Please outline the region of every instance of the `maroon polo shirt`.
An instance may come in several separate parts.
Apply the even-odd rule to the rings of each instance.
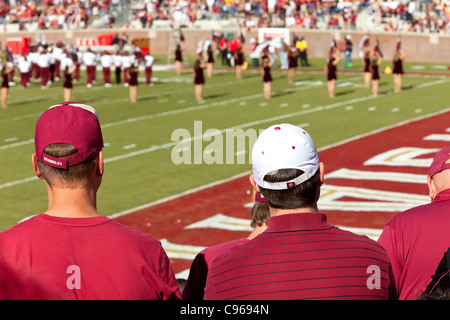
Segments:
[[[357,235],[329,224],[324,213],[297,213],[271,217],[266,231],[247,243],[235,247],[217,257],[211,264],[205,290],[205,299],[266,299],[271,300],[282,299],[387,299],[389,295],[390,266],[387,254],[381,245],[365,236]]]
[[[431,203],[413,208],[397,215],[386,225],[378,241],[384,246],[389,256],[391,262],[393,274],[393,288],[395,288],[395,298],[402,300],[408,300],[415,299],[424,291],[444,254],[450,246],[450,188],[441,192],[435,197]]]

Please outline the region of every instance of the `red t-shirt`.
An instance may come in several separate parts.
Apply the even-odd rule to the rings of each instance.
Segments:
[[[268,222],[268,229],[247,243],[233,248],[218,257],[212,262],[208,275],[204,298],[211,300],[240,299],[279,300],[302,299],[387,299],[389,295],[389,261],[386,253],[382,246],[365,236],[357,235],[330,225],[324,213],[298,213],[271,217]]]
[[[430,204],[428,204],[410,209],[394,217],[385,227],[377,242],[384,246],[387,252],[391,262],[393,274],[393,286],[396,290],[396,298],[403,300],[408,300],[415,299],[424,291],[444,254],[450,246],[450,234],[449,230],[450,222],[450,188],[439,193]]]
[[[6,262],[25,275],[37,279],[65,299],[99,299],[103,300],[116,299],[180,299],[181,295],[168,258],[159,241],[151,236],[124,226],[104,216],[88,218],[63,218],[40,214],[0,233],[0,253]]]
[[[23,274],[18,272],[8,265],[0,257],[0,300],[51,300],[60,299],[61,297],[56,294],[36,279],[28,277]]]

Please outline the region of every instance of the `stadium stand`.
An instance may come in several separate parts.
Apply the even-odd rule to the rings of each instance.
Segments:
[[[372,2],[368,0],[337,0],[333,1],[319,0],[169,0],[40,0],[2,0],[0,6],[0,30],[5,31],[33,31],[45,29],[65,29],[72,12],[67,13],[70,6],[74,5],[79,8],[79,20],[77,26],[81,28],[107,28],[118,27],[130,29],[151,28],[170,28],[175,21],[186,27],[209,28],[224,25],[237,25],[249,29],[261,27],[301,27],[305,29],[349,29],[365,31],[367,17],[375,12],[366,9],[376,6],[379,8],[381,30],[394,32],[405,31],[421,33],[450,33],[450,1],[446,0],[402,0],[387,0]]]

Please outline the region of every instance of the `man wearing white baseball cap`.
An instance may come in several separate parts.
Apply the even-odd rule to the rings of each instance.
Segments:
[[[205,290],[205,299],[257,299],[261,300],[288,299],[389,299],[390,264],[386,252],[381,245],[365,236],[357,235],[328,224],[326,215],[318,210],[320,190],[324,177],[324,164],[319,161],[319,156],[313,141],[309,134],[303,129],[290,124],[279,124],[270,127],[261,133],[252,150],[253,173],[250,177],[251,182],[257,193],[262,193],[270,207],[270,217],[266,231],[247,243],[235,247],[217,257],[211,264]]]

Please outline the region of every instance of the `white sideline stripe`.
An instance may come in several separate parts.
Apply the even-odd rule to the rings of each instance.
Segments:
[[[38,176],[34,176],[30,177],[13,181],[12,182],[8,182],[0,185],[0,189],[2,189],[14,186],[20,184],[36,180],[40,180],[36,177]]]
[[[9,144],[0,146],[0,150],[5,150],[11,148],[25,145],[34,143],[34,138],[33,138],[31,139],[30,139],[22,141]]]

